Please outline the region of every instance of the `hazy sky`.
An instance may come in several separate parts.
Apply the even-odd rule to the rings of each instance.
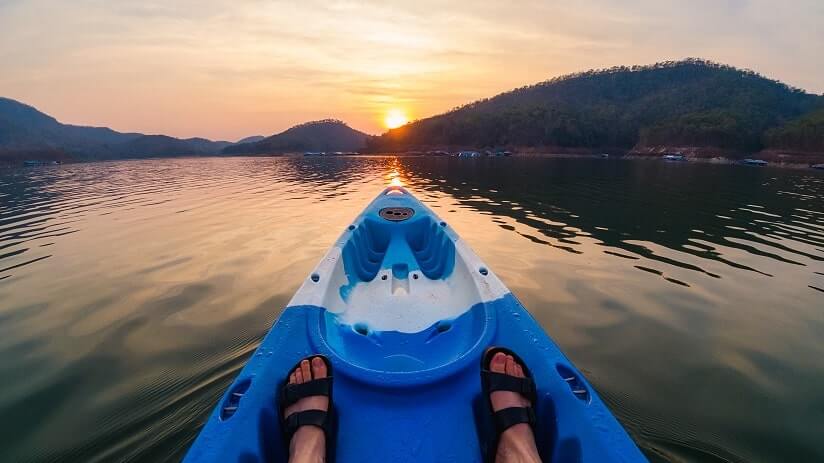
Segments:
[[[547,1],[519,0],[385,1],[142,0],[0,0],[0,95],[21,100],[68,123],[109,126],[118,130],[231,140],[254,134],[269,135],[306,120],[330,117],[346,120],[353,127],[372,133],[382,132],[385,115],[392,109],[404,110],[410,118],[426,117],[467,102],[565,73],[624,64],[642,64],[694,56],[748,68],[816,93],[824,93],[824,0],[633,0]]]

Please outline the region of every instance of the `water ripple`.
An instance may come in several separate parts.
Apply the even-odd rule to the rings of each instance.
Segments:
[[[0,171],[0,375],[5,379],[0,388],[0,461],[175,461],[181,457],[215,403],[311,268],[352,218],[388,181],[401,180],[456,229],[504,280],[583,371],[653,461],[824,461],[817,434],[824,411],[824,347],[820,341],[824,324],[824,178],[818,173],[668,163],[557,159],[438,159],[379,157],[337,158],[213,158],[110,162]]]

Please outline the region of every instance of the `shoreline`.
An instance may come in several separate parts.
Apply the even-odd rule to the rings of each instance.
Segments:
[[[685,156],[685,160],[681,161],[666,161],[661,157],[664,155],[656,155],[629,153],[622,155],[611,155],[607,158],[603,158],[598,154],[558,153],[535,153],[521,154],[519,153],[511,157],[527,158],[532,157],[582,158],[594,159],[595,158],[609,160],[657,161],[678,163],[676,162],[709,164],[724,165],[737,165],[749,167],[766,167],[783,168],[799,170],[823,170],[821,169],[813,168],[811,164],[786,162],[779,162],[769,161],[765,166],[756,166],[744,164],[742,159],[737,159],[726,157],[695,157]],[[752,159],[762,159],[758,155]]]
[[[652,153],[648,152],[608,150],[599,151],[572,149],[553,151],[529,149],[515,152],[509,156],[491,156],[483,155],[474,159],[503,158],[567,158],[617,160],[663,161],[664,153]],[[752,159],[763,159],[769,163],[762,166],[750,166],[741,162],[746,158],[723,156],[708,156],[674,150],[668,153],[679,152],[683,153],[685,159],[681,161],[665,161],[726,165],[743,165],[749,167],[771,167],[801,170],[824,170],[813,167],[814,163],[796,162],[787,162],[787,159],[803,157],[791,154],[777,153],[752,154]],[[302,153],[274,153],[270,154],[226,155],[198,155],[194,154],[175,156],[85,160],[81,159],[64,159],[57,163],[35,159],[39,163],[25,166],[24,161],[10,161],[0,159],[0,168],[44,167],[99,162],[129,161],[155,159],[211,158],[256,157],[307,157]],[[435,155],[418,152],[388,152],[386,153],[364,153],[340,155],[332,154],[321,156],[312,156],[312,158],[371,157],[410,157],[451,158],[455,155]],[[821,155],[820,161],[824,162],[824,155]]]

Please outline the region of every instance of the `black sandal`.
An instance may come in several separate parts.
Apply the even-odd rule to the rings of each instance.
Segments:
[[[278,404],[278,414],[280,421],[284,446],[288,455],[291,440],[298,428],[305,426],[315,426],[321,428],[326,436],[327,461],[334,461],[330,452],[333,448],[334,412],[332,397],[332,382],[333,378],[331,362],[324,355],[316,354],[301,360],[288,370],[289,373],[280,388]],[[311,361],[315,358],[320,358],[327,366],[327,377],[315,379],[299,384],[289,384],[288,379],[289,374],[298,368],[303,360]],[[329,398],[328,410],[307,410],[293,413],[284,418],[285,409],[302,399],[313,396],[325,396]]]
[[[536,415],[534,407],[537,403],[537,393],[535,383],[531,373],[526,364],[518,355],[511,350],[503,347],[490,347],[484,353],[481,360],[481,379],[482,389],[494,425],[495,433],[489,447],[487,458],[490,462],[494,459],[498,441],[503,432],[516,424],[527,423],[534,431],[536,424]],[[531,406],[523,407],[510,407],[493,412],[491,400],[491,393],[496,391],[509,391],[518,393],[531,402]],[[503,373],[494,372],[490,370],[490,364],[493,357],[497,352],[512,356],[524,371],[525,378],[519,378]]]

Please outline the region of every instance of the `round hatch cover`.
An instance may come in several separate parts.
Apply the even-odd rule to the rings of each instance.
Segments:
[[[380,210],[379,215],[383,218],[390,221],[404,221],[410,218],[414,215],[414,211],[412,208],[404,207],[388,207]]]

